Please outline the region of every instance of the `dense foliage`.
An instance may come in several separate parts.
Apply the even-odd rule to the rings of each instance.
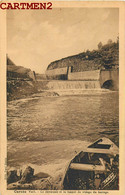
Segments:
[[[110,39],[107,44],[103,45],[102,45],[101,41],[98,45],[98,50],[95,50],[91,51],[87,50],[86,52],[81,53],[77,55],[67,57],[57,61],[55,61],[49,64],[47,69],[50,69],[61,68],[69,66],[73,66],[73,71],[76,72],[89,70],[106,69],[117,69],[119,65],[119,42],[112,42]]]

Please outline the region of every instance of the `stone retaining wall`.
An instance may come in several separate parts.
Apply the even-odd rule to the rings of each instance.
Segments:
[[[68,80],[85,80],[83,81],[88,80],[88,81],[93,80],[99,80],[100,76],[100,70],[89,71],[79,72],[71,72],[71,67],[69,67]]]
[[[45,72],[46,76],[46,78],[49,79],[53,79],[57,80],[55,79],[59,80],[57,79],[62,80],[67,80],[67,67],[63,68],[59,68],[50,70],[46,70],[46,74]]]
[[[100,86],[103,87],[104,83],[108,81],[112,81],[113,86],[115,90],[118,90],[119,88],[119,70],[118,69],[116,70],[102,70],[100,73]]]

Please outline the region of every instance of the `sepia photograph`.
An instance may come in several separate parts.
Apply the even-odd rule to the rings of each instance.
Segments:
[[[6,56],[6,104],[7,126],[7,157],[6,161],[7,165],[6,190],[44,190],[66,190],[81,191],[79,190],[119,191],[119,146],[120,142],[119,135],[119,7],[69,7],[53,7],[51,11],[46,9],[40,10],[6,10],[6,41],[7,45]]]

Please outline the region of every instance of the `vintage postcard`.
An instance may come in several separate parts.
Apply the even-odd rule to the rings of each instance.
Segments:
[[[108,2],[60,1],[8,1],[5,0],[0,2],[0,16],[1,30],[0,37],[1,101],[0,107],[1,111],[1,169],[0,173],[1,177],[0,191],[0,195],[26,194],[49,194],[53,193],[66,194],[102,194],[123,195],[125,192],[124,181],[124,161],[125,137],[124,130],[125,126],[124,121],[125,105],[124,100],[125,96],[124,77],[125,72],[124,37],[125,33],[124,2]]]

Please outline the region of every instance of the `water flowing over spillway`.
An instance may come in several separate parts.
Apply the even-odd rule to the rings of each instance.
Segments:
[[[56,90],[71,89],[100,89],[100,84],[98,80],[92,81],[94,80],[90,81],[59,81],[55,80],[57,81],[50,81],[47,85],[48,88],[52,90],[58,89]]]

